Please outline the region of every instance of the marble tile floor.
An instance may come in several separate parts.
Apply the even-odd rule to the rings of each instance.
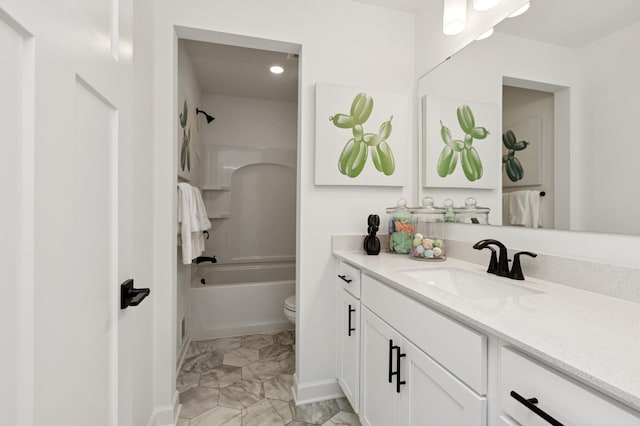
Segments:
[[[182,368],[178,375],[177,384],[182,406],[177,426],[299,426],[313,425],[334,426],[361,426],[357,416],[345,398],[295,406],[291,389],[295,367],[294,330],[278,332],[191,342]]]

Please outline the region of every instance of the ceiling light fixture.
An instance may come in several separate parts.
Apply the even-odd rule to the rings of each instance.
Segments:
[[[473,2],[474,8],[475,10],[480,11],[485,11],[490,9],[496,6],[500,1],[501,0],[474,0]]]
[[[493,27],[478,37],[477,36],[476,41],[478,41],[486,39],[490,37],[494,33],[494,29]]]
[[[280,74],[284,72],[284,68],[282,66],[276,65],[274,65],[270,67],[270,72],[276,74]]]
[[[443,33],[446,35],[455,35],[460,33],[465,29],[466,21],[466,0],[444,0],[443,25]]]
[[[528,2],[519,8],[514,12],[507,17],[510,18],[511,18],[519,16],[525,13],[530,7],[530,2]]]

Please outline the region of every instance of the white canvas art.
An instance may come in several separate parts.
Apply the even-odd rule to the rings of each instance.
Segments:
[[[501,138],[500,125],[500,114],[498,105],[462,99],[454,99],[431,96],[426,96],[423,112],[425,156],[424,161],[424,186],[430,187],[494,189],[499,187],[500,180],[500,158],[499,158]]]
[[[409,141],[408,135],[409,109],[408,96],[369,90],[321,84],[316,84],[315,185],[403,186],[407,184],[409,161],[408,157]]]
[[[542,138],[542,118],[532,118],[513,125],[504,125],[503,130],[502,158],[503,166],[502,181],[503,187],[510,187],[542,185],[542,147],[543,143]]]

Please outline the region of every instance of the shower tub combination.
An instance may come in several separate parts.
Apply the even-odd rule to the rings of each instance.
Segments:
[[[190,301],[190,318],[191,338],[196,341],[222,337],[235,336],[260,332],[272,332],[290,329],[294,326],[288,321],[283,312],[284,300],[295,293],[295,261],[278,261],[276,262],[248,263],[234,263],[205,265],[199,265],[197,277],[191,282]]]

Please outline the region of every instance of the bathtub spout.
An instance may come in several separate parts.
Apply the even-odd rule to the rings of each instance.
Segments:
[[[200,256],[195,259],[196,260],[196,264],[201,264],[199,263],[206,262],[217,263],[217,260],[215,256],[211,257],[204,256]]]

